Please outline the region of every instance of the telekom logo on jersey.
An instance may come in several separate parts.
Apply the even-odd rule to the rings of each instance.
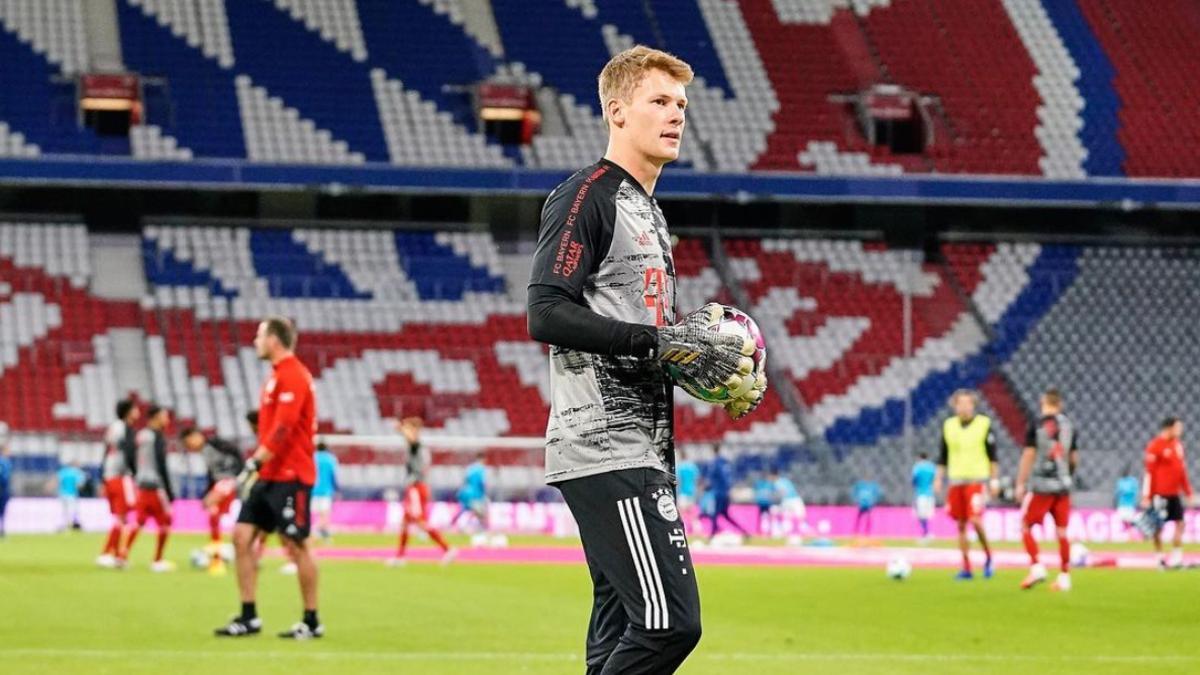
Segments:
[[[660,327],[665,325],[665,308],[667,279],[665,267],[647,267],[644,272],[643,296],[646,307],[655,311],[655,325]]]

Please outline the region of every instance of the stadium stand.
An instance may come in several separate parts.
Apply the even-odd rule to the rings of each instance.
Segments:
[[[136,0],[117,1],[122,53],[127,69],[147,76],[145,120],[126,137],[99,137],[74,125],[72,93],[63,80],[88,69],[87,40],[79,3],[23,0],[0,8],[0,53],[16,79],[0,93],[0,155],[101,154],[171,161],[221,157],[285,164],[570,168],[591,162],[604,146],[594,75],[610,54],[637,41],[663,47],[689,59],[699,76],[691,89],[691,137],[678,166],[704,171],[782,170],[837,175],[940,173],[1042,175],[1047,177],[1200,175],[1194,156],[1176,151],[1198,133],[1187,54],[1200,17],[1192,3],[1178,0],[1149,5],[1121,0],[932,0],[811,3],[779,0],[648,1],[491,0],[484,28],[464,20],[464,5],[448,0],[387,3],[359,1],[253,0],[248,2]],[[933,142],[920,154],[902,154],[868,144],[844,98],[875,84],[899,84],[936,103],[929,110]],[[531,85],[549,116],[562,120],[527,146],[502,146],[484,136],[474,115],[470,86],[493,76]]]
[[[1186,318],[1196,312],[1195,284],[1199,281],[1196,254],[1193,248],[1148,248],[1086,247],[1046,272],[1066,286],[1059,299],[1014,350],[1007,370],[1025,398],[1032,402],[1043,388],[1056,385],[1069,395],[1070,408],[1081,428],[1081,442],[1089,454],[1081,472],[1084,480],[1103,485],[1132,466],[1136,473],[1142,448],[1157,430],[1159,420],[1169,415],[1186,416],[1185,411],[1198,394],[1194,369],[1195,335]]]
[[[778,465],[813,483],[850,475],[878,479],[892,499],[903,499],[910,449],[932,451],[948,395],[961,386],[981,391],[983,409],[997,419],[1004,465],[1011,471],[1038,395],[1048,385],[1062,388],[1084,432],[1089,458],[1080,477],[1097,490],[1133,462],[1157,419],[1194,397],[1193,376],[1171,365],[1187,362],[1193,335],[1172,317],[1188,316],[1198,267],[1190,249],[971,243],[946,243],[934,262],[870,241],[772,238],[713,241],[685,237],[674,247],[681,313],[712,300],[737,304],[740,292],[768,337],[768,358],[796,390],[804,408],[797,417],[780,396],[780,381],[751,421],[731,422],[719,410],[678,395],[678,440],[685,453],[704,460],[716,441],[729,448],[741,473]],[[80,225],[13,223],[0,227],[0,413],[13,429],[23,467],[42,471],[53,465],[60,442],[92,466],[99,459],[97,442],[119,395],[107,331],[118,326],[143,329],[152,398],[173,408],[178,420],[230,438],[246,438],[243,415],[254,408],[266,369],[250,346],[258,318],[274,311],[295,317],[303,333],[299,354],[312,366],[321,400],[322,431],[388,435],[393,415],[421,414],[443,434],[537,436],[543,432],[548,398],[545,351],[527,338],[523,305],[509,287],[506,255],[488,233],[151,225],[142,232],[142,255],[149,294],[142,302],[112,301],[91,295],[88,232]],[[399,469],[392,454],[350,448],[351,487],[376,495]],[[511,468],[510,485],[534,483],[537,459],[524,452],[495,451],[495,460]],[[903,298],[911,297],[912,353],[905,357]],[[452,471],[464,461],[460,453],[439,452],[438,460]],[[816,443],[828,448],[834,464],[820,463]],[[1098,320],[1111,328],[1100,335],[1088,330]],[[1130,306],[1129,295],[1153,301]]]
[[[137,325],[137,304],[100,301],[87,292],[91,272],[87,232],[82,225],[57,224],[7,223],[0,228],[0,416],[14,432],[12,447],[15,467],[25,473],[25,482],[38,485],[63,461],[99,462],[100,450],[97,431],[102,429],[118,396],[107,332],[110,328]]]
[[[1174,148],[1191,145],[1200,137],[1200,115],[1196,90],[1197,72],[1189,64],[1190,55],[1194,53],[1195,34],[1200,28],[1200,7],[1186,0],[1171,0],[1154,4],[1152,12],[1147,5],[1126,0],[1090,0],[1078,4],[1099,44],[1113,67],[1112,85],[1119,103],[1117,136],[1124,151],[1123,172],[1130,176],[1196,176],[1200,163],[1194,153],[1175,152]],[[1111,99],[1106,96],[1101,102],[1106,105]]]

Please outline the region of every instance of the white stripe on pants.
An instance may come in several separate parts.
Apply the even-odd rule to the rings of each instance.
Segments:
[[[645,624],[648,629],[669,629],[669,621],[667,601],[658,568],[642,512],[637,497],[619,500],[618,507],[627,542],[631,553],[641,588],[645,609]]]

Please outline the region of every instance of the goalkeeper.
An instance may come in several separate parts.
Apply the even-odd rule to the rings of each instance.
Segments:
[[[322,637],[324,630],[317,617],[317,566],[306,541],[311,527],[310,507],[311,491],[315,480],[314,437],[316,426],[315,392],[310,371],[293,355],[298,333],[290,320],[280,317],[270,317],[259,324],[254,343],[258,356],[272,364],[273,370],[260,393],[258,446],[237,478],[242,504],[234,534],[238,582],[242,611],[226,625],[215,630],[218,636],[240,637],[260,633],[262,624],[256,609],[257,562],[252,549],[261,532],[279,531],[289,556],[296,564],[304,610],[303,619],[278,637],[298,640]]]
[[[593,583],[594,596],[586,646],[587,673],[670,673],[676,670],[700,640],[700,601],[683,525],[675,502],[673,384],[663,367],[668,364],[702,388],[728,386],[741,396],[725,406],[735,419],[749,413],[761,399],[767,382],[751,375],[753,344],[743,338],[707,330],[723,310],[712,303],[676,323],[675,270],[666,222],[652,194],[663,165],[677,158],[684,128],[685,86],[693,79],[690,66],[670,54],[640,46],[615,55],[599,76],[600,100],[609,131],[609,147],[603,159],[573,175],[553,191],[544,204],[528,294],[528,320],[531,337],[550,346],[550,413],[546,435],[546,479],[560,490],[577,523]]]

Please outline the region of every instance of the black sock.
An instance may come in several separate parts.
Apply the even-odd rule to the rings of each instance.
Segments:
[[[254,602],[244,602],[242,605],[241,616],[240,618],[247,621],[257,618],[256,605]]]
[[[312,629],[315,629],[319,624],[317,617],[317,611],[315,610],[304,610],[303,622]]]

